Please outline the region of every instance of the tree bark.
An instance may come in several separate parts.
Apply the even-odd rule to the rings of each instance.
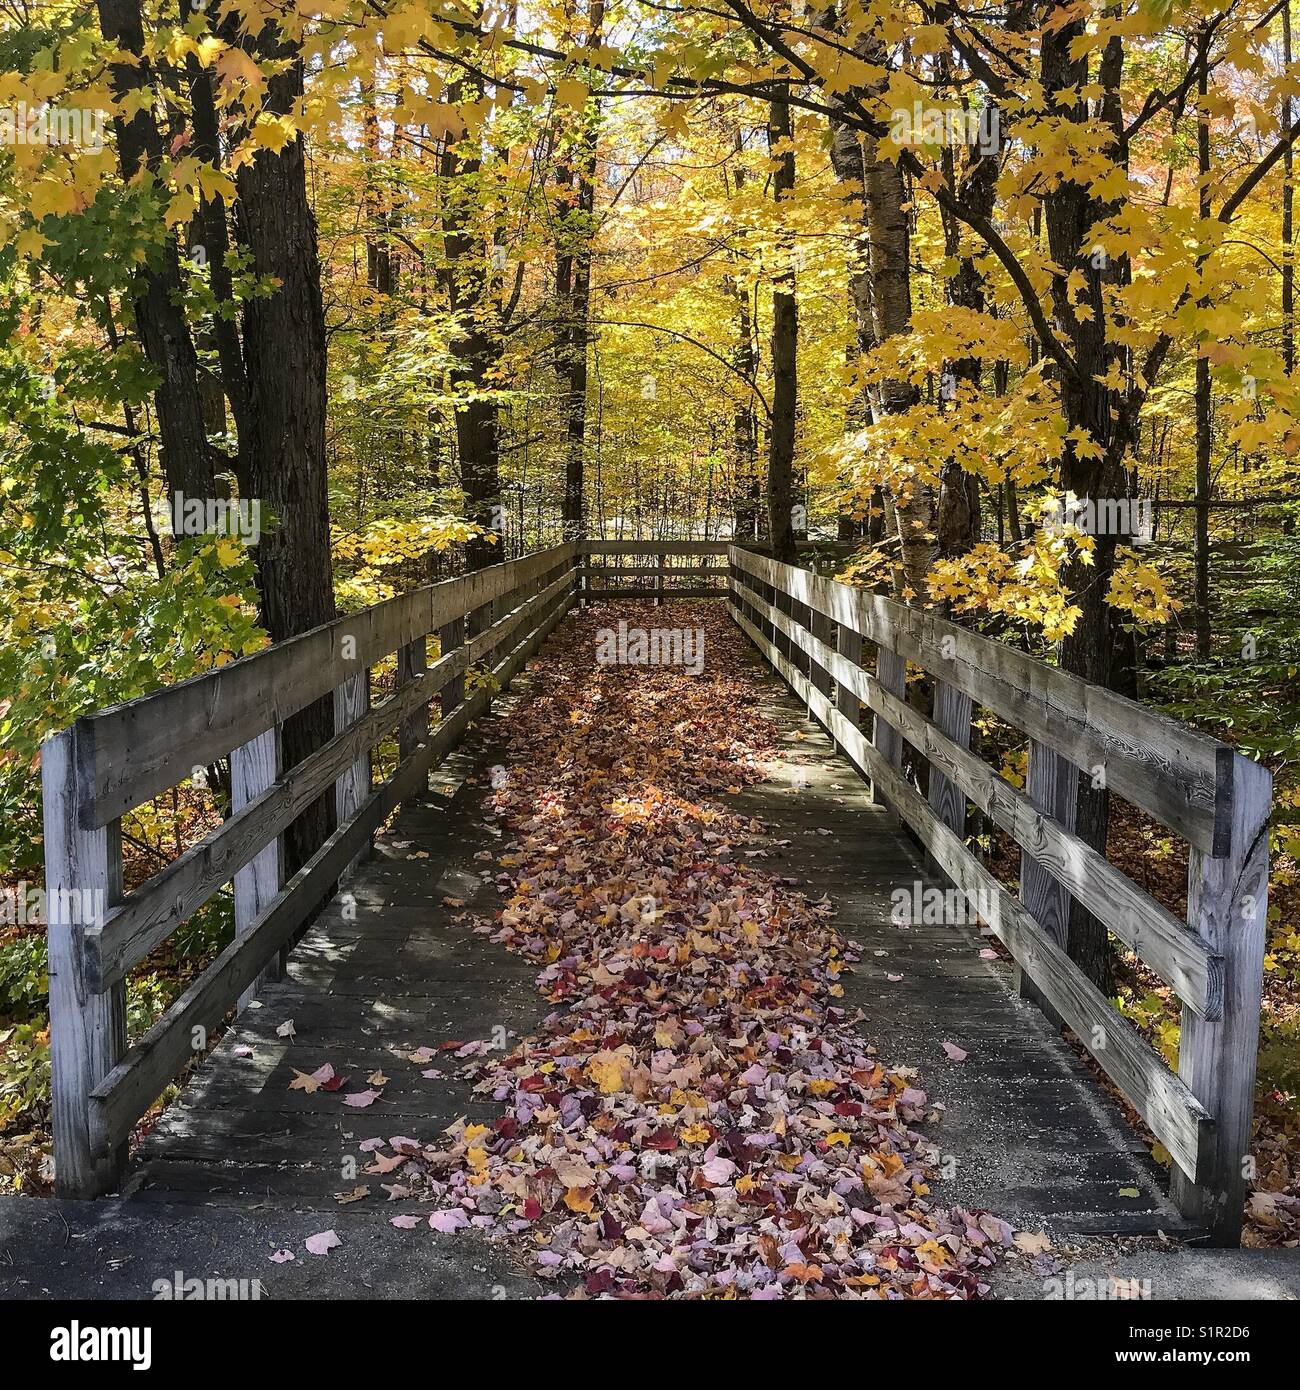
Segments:
[[[936,524],[937,554],[950,559],[964,555],[979,542],[981,525],[979,479],[951,458],[942,465]],[[972,256],[961,254],[961,227],[954,215],[945,210],[942,217],[946,256],[957,261],[957,271],[946,283],[949,304],[983,315],[986,308],[985,281]],[[968,164],[957,193],[962,204],[978,216],[990,217],[994,209],[998,166],[996,152],[971,145],[968,156]],[[962,386],[978,391],[981,385],[981,361],[968,356],[951,362],[944,373],[959,410]],[[949,179],[954,175],[955,155],[950,146],[943,153]]]
[[[775,559],[792,564],[798,554],[795,542],[793,468],[796,432],[798,327],[796,297],[796,275],[792,248],[784,239],[780,253],[784,259],[774,283],[773,300],[772,356],[774,377],[768,463],[767,494],[770,542]],[[768,137],[770,150],[776,165],[772,187],[778,207],[794,190],[796,173],[789,102],[777,99],[770,102]]]
[[[450,344],[455,361],[450,379],[456,396],[455,429],[467,518],[484,529],[466,544],[466,567],[472,572],[500,559],[497,525],[501,517],[498,404],[493,395],[492,375],[500,359],[500,340],[490,298],[493,277],[486,259],[486,239],[476,220],[482,164],[471,141],[459,150],[449,136],[441,164],[443,207],[444,262],[438,276],[455,323]],[[453,103],[462,97],[461,83],[450,89]]]
[[[1194,510],[1194,566],[1196,651],[1200,660],[1208,659],[1211,651],[1210,580],[1209,567],[1209,503],[1212,484],[1211,464],[1212,442],[1212,407],[1210,366],[1208,358],[1198,351],[1195,364],[1195,496],[1198,504]],[[1203,23],[1199,29],[1198,54],[1201,60],[1198,82],[1198,95],[1201,101],[1197,116],[1198,213],[1203,220],[1208,220],[1211,214],[1208,178],[1210,167],[1209,117],[1203,106],[1208,94],[1208,75],[1206,69],[1208,34]]]
[[[756,383],[757,363],[753,318],[749,290],[737,277],[729,274],[724,279],[725,290],[733,297],[736,346],[732,359],[737,373],[749,387],[738,400],[733,413],[733,443],[734,531],[738,539],[758,541],[761,494],[757,465],[758,437],[753,388]],[[747,175],[740,158],[743,152],[743,137],[738,130],[732,143],[737,162],[732,174],[737,195],[743,189]]]
[[[209,269],[210,286],[218,310],[213,316],[211,332],[220,367],[221,383],[235,426],[237,449],[234,468],[243,497],[253,497],[246,445],[251,434],[247,376],[237,324],[231,312],[234,302],[232,269],[228,259],[231,247],[226,204],[220,196],[201,200],[192,237],[204,246]],[[190,94],[195,156],[218,168],[222,163],[213,69],[202,65],[192,53],[186,58],[186,73]],[[193,0],[181,0],[182,19],[187,21],[193,12]],[[226,20],[220,26],[228,41],[234,41],[234,27]]]
[[[760,491],[757,467],[758,437],[754,401],[752,393],[746,393],[738,400],[733,413],[733,464],[735,533],[738,539],[757,540],[759,531]],[[758,372],[748,291],[732,277],[727,277],[726,286],[734,298],[736,346],[733,358],[736,369],[746,382],[753,383]]]
[[[148,265],[138,272],[133,301],[135,323],[146,356],[157,377],[154,396],[160,439],[160,457],[169,492],[206,500],[214,496],[214,471],[205,430],[205,416],[196,352],[181,302],[181,281],[177,241],[169,232]],[[144,53],[145,47],[140,0],[96,0],[104,39],[132,56],[134,61],[111,64],[110,77],[115,96],[120,99],[142,89],[152,94],[152,72]],[[122,178],[127,183],[143,172],[152,177],[163,159],[164,143],[150,102],[138,106],[130,116],[113,118]]]
[[[565,166],[561,187],[567,191],[557,218],[557,295],[563,320],[560,330],[561,364],[566,432],[565,479],[562,518],[566,539],[577,539],[585,535],[585,470],[590,306],[598,105],[591,97],[581,117],[584,124],[576,143],[572,166]],[[584,48],[588,50],[601,44],[605,0],[591,0]]]
[[[905,204],[907,200],[903,172],[896,162],[870,158],[865,167],[865,188],[870,244],[875,339],[880,343],[910,330],[911,310],[909,252],[910,237]],[[933,487],[916,479],[910,489],[894,494],[892,508],[902,571],[901,596],[914,603],[925,600],[927,579],[936,557],[935,534],[936,507]],[[907,410],[917,402],[916,389],[904,379],[883,380],[875,393],[873,415],[878,420]]]
[[[1291,374],[1295,367],[1294,262],[1293,244],[1294,172],[1294,150],[1289,140],[1295,119],[1290,95],[1283,99],[1281,122],[1282,137],[1287,141],[1283,161],[1281,250],[1282,254],[1282,271],[1281,290],[1283,362],[1286,373]],[[1282,9],[1283,67],[1289,70],[1292,59],[1291,0],[1285,0]]]
[[[1123,462],[1131,442],[1123,435],[1125,415],[1114,408],[1113,391],[1100,383],[1112,365],[1127,367],[1126,351],[1108,342],[1102,285],[1125,283],[1128,273],[1127,257],[1099,255],[1085,241],[1094,225],[1115,212],[1115,204],[1096,201],[1084,185],[1065,179],[1042,200],[1050,255],[1063,273],[1053,277],[1051,292],[1057,325],[1069,342],[1078,373],[1060,373],[1059,386],[1067,430],[1098,445],[1101,457],[1066,437],[1061,460],[1061,488],[1081,498],[1121,497],[1128,488]],[[1073,632],[1061,642],[1060,663],[1064,670],[1107,688],[1131,673],[1133,643],[1105,600],[1115,565],[1116,535],[1096,535],[1091,565],[1076,560],[1066,567],[1064,579],[1080,614]],[[1087,56],[1073,57],[1071,47],[1083,36],[1083,21],[1077,20],[1044,34],[1040,61],[1044,88],[1060,116],[1082,122],[1092,119],[1088,104],[1078,97],[1078,88],[1089,81]],[[1076,902],[1072,904],[1068,953],[1104,992],[1113,989],[1113,964],[1106,929]],[[1103,91],[1101,111],[1113,139],[1109,154],[1119,165],[1127,165],[1120,97],[1123,39],[1112,38],[1102,53],[1096,78]],[[1104,767],[1080,778],[1075,830],[1086,843],[1104,854],[1109,820],[1109,798]],[[1089,314],[1076,314],[1066,276],[1076,271],[1083,276]]]
[[[268,297],[247,300],[243,312],[243,342],[249,383],[250,471],[254,495],[272,515],[273,523],[263,534],[256,549],[261,620],[273,641],[280,641],[335,618],[325,444],[326,344],[316,226],[308,199],[304,141],[299,135],[277,152],[261,150],[237,171],[237,228],[251,255],[254,274],[275,277],[279,287]],[[255,38],[255,57],[285,65],[269,79],[264,109],[287,115],[303,91],[302,59],[295,45],[270,24]],[[282,735],[286,769],[305,758],[333,734],[333,700],[328,696],[287,721]],[[332,790],[304,813],[285,834],[289,872],[301,866],[329,834],[334,822]]]

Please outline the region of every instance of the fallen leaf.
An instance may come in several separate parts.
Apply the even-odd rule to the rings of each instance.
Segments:
[[[342,1243],[335,1230],[331,1229],[306,1238],[305,1245],[308,1252],[317,1256],[326,1255],[331,1249],[340,1247]]]

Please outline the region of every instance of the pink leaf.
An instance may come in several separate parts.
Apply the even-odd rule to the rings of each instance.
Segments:
[[[421,1218],[411,1214],[397,1215],[390,1219],[390,1224],[399,1229],[412,1229],[420,1224]]]
[[[305,1245],[309,1253],[319,1256],[327,1254],[329,1250],[341,1246],[342,1243],[335,1230],[331,1229],[306,1238]]]
[[[269,1257],[272,1262],[279,1264],[286,1263],[292,1261],[296,1258],[293,1252],[287,1249],[279,1249],[272,1253]]]
[[[702,1165],[702,1174],[708,1182],[715,1185],[727,1182],[737,1170],[735,1164],[729,1160],[721,1157],[715,1157]]]
[[[967,1059],[968,1053],[950,1041],[945,1040],[942,1044],[943,1051],[953,1062],[961,1062]]]
[[[378,1090],[371,1088],[343,1096],[343,1104],[355,1108],[365,1108],[373,1104],[375,1100],[379,1098],[382,1093]]]

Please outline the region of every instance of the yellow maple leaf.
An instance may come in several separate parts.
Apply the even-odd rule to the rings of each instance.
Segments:
[[[296,130],[290,118],[262,113],[258,117],[253,128],[252,135],[253,143],[259,147],[278,153],[296,137]]]
[[[578,78],[567,77],[557,80],[555,91],[556,104],[581,110],[585,106],[589,93],[587,85]]]
[[[625,1059],[617,1053],[608,1051],[596,1054],[588,1063],[586,1069],[587,1074],[598,1087],[602,1094],[609,1095],[615,1094],[623,1089]]]
[[[197,200],[193,194],[186,189],[175,194],[170,201],[164,215],[165,224],[170,227],[186,223],[192,218],[197,207]]]
[[[235,195],[235,186],[230,176],[211,164],[199,164],[195,172],[196,183],[204,197],[210,199],[220,198],[231,202]]]
[[[18,235],[15,241],[15,246],[20,258],[32,258],[39,256],[44,247],[53,244],[34,229],[27,229]]]
[[[421,5],[413,3],[405,6],[391,14],[384,20],[383,35],[383,47],[390,55],[414,47],[423,39],[431,37],[434,32],[433,19]]]
[[[570,1188],[565,1191],[563,1200],[566,1206],[576,1213],[591,1213],[593,1206],[593,1199],[594,1189],[589,1187],[582,1188]]]
[[[223,50],[215,56],[214,65],[223,88],[227,89],[223,94],[228,102],[231,95],[231,89],[238,85],[247,86],[252,92],[260,94],[266,87],[266,78],[255,60],[241,48],[231,47]]]
[[[32,188],[29,206],[33,218],[38,221],[49,215],[63,216],[78,210],[79,202],[76,192],[72,185],[64,181],[48,178],[40,181]]]

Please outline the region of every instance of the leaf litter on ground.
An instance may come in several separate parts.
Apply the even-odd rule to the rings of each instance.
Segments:
[[[508,752],[504,777],[494,775],[489,818],[514,837],[498,846],[503,908],[489,927],[493,939],[539,966],[538,987],[554,1007],[537,1033],[498,1055],[448,1039],[437,1050],[477,1056],[459,1071],[476,1093],[505,1107],[493,1125],[456,1121],[440,1146],[422,1146],[391,1194],[434,1206],[427,1223],[436,1232],[476,1229],[525,1251],[539,1274],[567,1282],[571,1297],[970,1299],[988,1291],[984,1277],[1013,1241],[1012,1227],[992,1213],[937,1206],[930,1198],[940,1150],[918,1127],[927,1117],[927,1097],[911,1069],[886,1066],[858,1030],[863,1017],[838,1002],[858,952],[832,925],[829,901],[814,902],[745,854],[765,827],[722,799],[765,777],[764,762],[779,755],[778,731],[761,713],[749,646],[718,606],[677,606],[673,620],[705,629],[706,671],[596,665],[596,633],[619,619],[653,628],[668,610],[590,609],[556,631],[529,697],[496,725]]]

